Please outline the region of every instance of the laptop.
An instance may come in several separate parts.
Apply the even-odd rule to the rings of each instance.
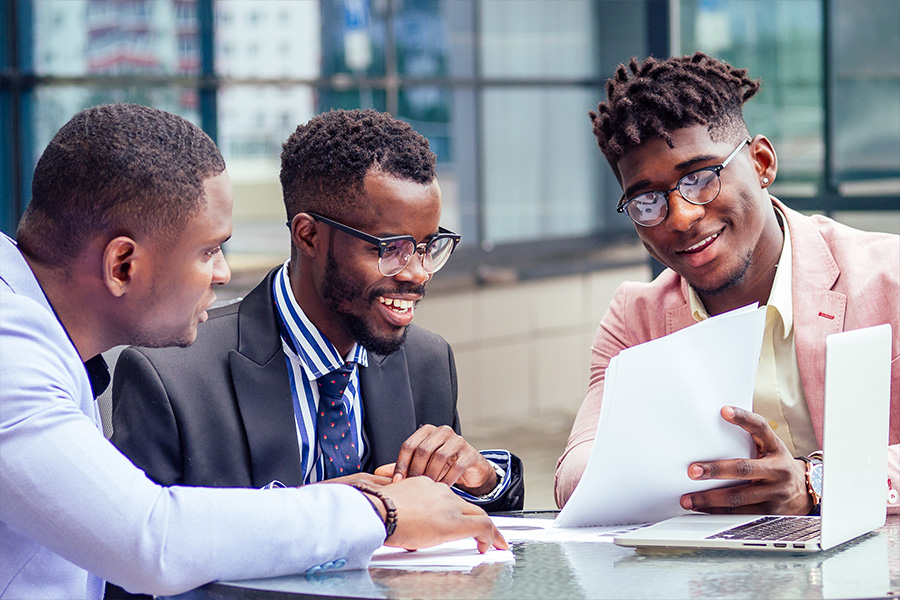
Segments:
[[[887,458],[890,388],[891,325],[883,325],[833,334],[826,338],[826,356],[823,457],[824,461],[821,516],[773,516],[692,514],[676,517],[614,537],[615,544],[631,547],[668,547],[782,551],[800,553],[826,550],[881,527],[885,523],[887,483]]]

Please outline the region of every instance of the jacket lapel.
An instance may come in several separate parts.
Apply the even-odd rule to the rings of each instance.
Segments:
[[[821,447],[823,428],[825,361],[825,339],[829,335],[843,330],[846,305],[846,295],[832,290],[840,274],[839,268],[821,235],[811,222],[798,213],[775,201],[786,217],[791,236],[793,273],[792,284],[794,335],[799,371],[816,437]]]
[[[278,266],[242,301],[238,315],[239,340],[237,349],[229,353],[232,380],[250,451],[253,486],[263,487],[275,479],[288,486],[298,486],[303,484],[300,466],[300,453],[286,361],[282,348],[272,292],[272,282]]]
[[[369,352],[368,366],[360,369],[360,382],[361,396],[364,408],[364,426],[370,449],[370,457],[368,461],[369,472],[382,465],[395,462],[398,450],[404,441],[417,430],[416,414],[411,387],[404,347],[387,357]]]

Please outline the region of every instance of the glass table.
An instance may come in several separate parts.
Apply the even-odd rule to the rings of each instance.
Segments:
[[[424,571],[377,568],[359,571],[327,572],[310,577],[299,575],[252,581],[212,583],[177,597],[182,600],[332,598],[530,599],[575,598],[843,598],[900,597],[900,515],[891,515],[883,528],[826,552],[802,555],[766,552],[705,550],[635,550],[603,542],[514,542],[515,563],[483,564],[469,571]]]

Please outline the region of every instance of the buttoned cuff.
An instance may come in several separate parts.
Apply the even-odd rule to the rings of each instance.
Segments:
[[[496,499],[504,494],[509,487],[511,478],[511,453],[506,450],[484,450],[479,453],[486,458],[494,468],[498,476],[499,481],[497,485],[492,491],[485,495],[479,496],[475,496],[464,491],[453,485],[451,489],[458,495],[467,501],[473,504],[486,504]]]

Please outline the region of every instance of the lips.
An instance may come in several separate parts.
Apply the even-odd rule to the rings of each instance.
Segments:
[[[200,322],[206,322],[208,319],[208,313],[209,309],[211,309],[217,299],[214,293],[212,298],[207,304],[206,308],[201,311],[198,318]]]
[[[414,307],[418,298],[401,298],[385,296],[378,296],[377,299],[382,313],[387,321],[392,325],[396,327],[404,327],[408,325],[412,322],[414,315]]]
[[[690,246],[679,252],[682,254],[693,254],[701,252],[716,240],[722,232],[719,231],[702,239],[698,242]]]

